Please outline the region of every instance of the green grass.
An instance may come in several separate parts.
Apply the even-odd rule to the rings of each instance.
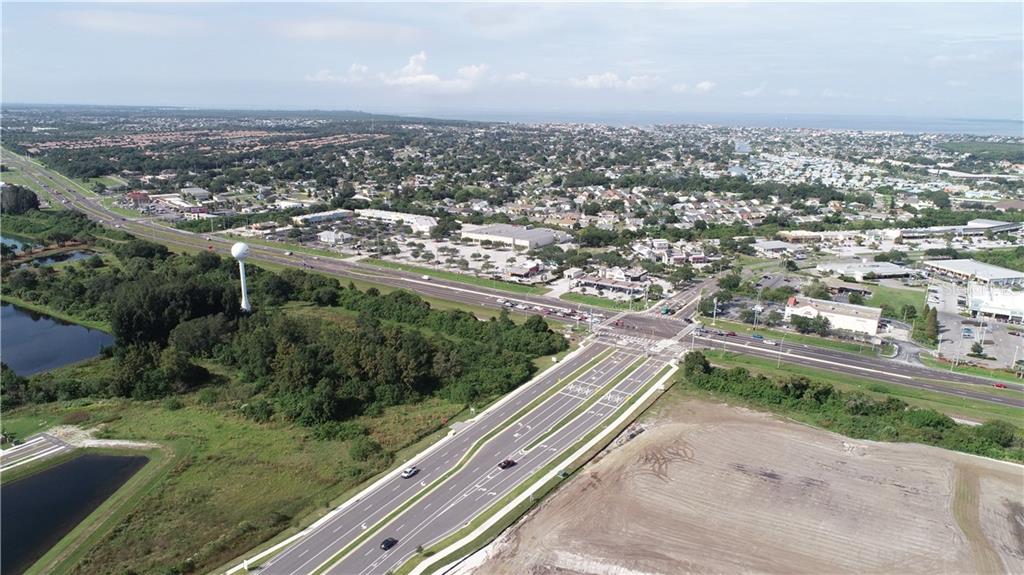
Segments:
[[[194,554],[197,571],[209,570],[283,532],[296,531],[310,518],[333,507],[333,501],[391,466],[390,458],[381,458],[363,462],[350,459],[347,441],[312,441],[304,429],[281,423],[260,425],[235,415],[235,407],[246,401],[243,388],[229,385],[213,388],[217,399],[213,405],[200,404],[197,393],[184,396],[185,409],[166,410],[161,402],[118,400],[60,402],[4,412],[4,427],[24,433],[42,430],[73,412],[84,412],[88,417],[85,426],[104,424],[102,436],[158,442],[173,450],[174,464],[156,480],[155,489],[141,497],[130,513],[120,521],[114,533],[100,541],[82,556],[80,566],[101,566],[109,572],[154,572],[180,564]],[[384,448],[399,451],[439,431],[442,420],[451,420],[465,408],[433,397],[421,403],[386,409],[380,416],[358,418]]]
[[[545,295],[549,290],[543,287],[526,285],[487,278],[481,278],[473,275],[400,263],[373,258],[365,258],[362,262],[372,265],[414,273],[477,286],[517,293],[535,295]]]
[[[619,311],[632,309],[638,312],[646,308],[642,302],[633,302],[631,307],[630,302],[623,302],[597,296],[574,293],[568,292],[558,297],[563,300],[606,309],[611,310]]]
[[[424,489],[398,507],[324,562],[314,573],[322,573],[338,560],[372,536],[381,528],[391,522],[407,509],[427,495],[435,490],[452,476],[464,468],[480,448],[508,427],[537,407],[568,384],[581,376],[611,353],[611,350],[605,350],[588,363],[554,385],[543,394],[517,412],[502,425],[496,427],[474,443],[461,458],[458,463]]]
[[[43,305],[31,302],[12,296],[5,294],[0,294],[0,298],[3,302],[12,304],[22,308],[42,314],[47,315],[60,320],[81,325],[89,328],[111,333],[111,328],[108,322],[77,317]]]
[[[523,451],[529,451],[533,449],[559,430],[567,425],[577,417],[588,410],[591,406],[602,398],[611,390],[638,368],[645,360],[643,357],[635,361],[600,389],[596,391],[585,401],[525,447]]]
[[[29,189],[37,195],[42,200],[47,201],[54,209],[62,209],[63,205],[49,192],[30,178],[22,173],[20,173],[16,167],[10,167],[10,171],[0,173],[0,181],[10,184],[19,185]]]
[[[756,333],[780,341],[784,338],[787,343],[800,343],[822,348],[826,348],[873,357],[878,355],[871,345],[835,340],[813,335],[808,335],[763,328],[759,326],[755,331],[751,325],[719,318],[714,324],[712,318],[706,317],[699,318],[703,326],[749,335]]]
[[[301,244],[286,242],[277,242],[265,240],[259,238],[243,237],[232,234],[218,234],[226,237],[235,238],[255,245],[259,245],[301,253],[335,259],[346,259],[352,257],[351,254],[345,254],[334,251],[306,246]]]
[[[1003,369],[988,369],[981,367],[962,365],[953,367],[953,372],[961,374],[984,377],[996,380],[1017,383],[1024,383],[1024,380],[1016,376],[1012,371]],[[939,370],[949,371],[950,364],[922,354],[920,357],[921,363]]]
[[[992,419],[1003,419],[1020,425],[1020,409],[1009,406],[968,399],[915,388],[881,382],[867,378],[848,375],[823,369],[785,363],[776,368],[776,360],[753,357],[731,352],[716,350],[704,350],[704,354],[712,364],[723,368],[743,367],[752,372],[774,377],[802,376],[830,384],[838,389],[860,391],[876,397],[893,396],[918,407],[930,408],[953,417],[982,422]],[[939,383],[953,388],[986,391],[983,387],[929,380],[930,383]]]
[[[558,468],[570,474],[574,473],[601,451],[619,434],[658,400],[658,396],[651,398],[636,414],[636,418],[625,420],[609,432],[608,426],[629,409],[650,387],[672,368],[667,365],[646,385],[602,422],[569,448],[561,455],[538,470],[526,481],[522,482],[483,513],[478,514],[468,524],[425,549],[423,554],[414,557],[401,566],[396,573],[400,575],[409,573],[425,559],[445,549],[476,529],[501,509],[519,496],[547,474]],[[531,498],[522,502],[479,536],[445,556],[453,559],[467,556],[495,538],[561,484],[565,478],[555,476],[539,488]],[[601,433],[608,433],[604,439],[575,460],[568,460],[578,447],[584,445]],[[446,564],[442,561],[435,564],[437,568],[426,571],[433,572]]]
[[[872,294],[864,304],[874,307],[880,308],[884,305],[890,305],[897,315],[896,319],[902,319],[901,310],[905,304],[920,309],[925,301],[925,290],[895,288],[879,285],[865,285],[866,289],[871,290]]]

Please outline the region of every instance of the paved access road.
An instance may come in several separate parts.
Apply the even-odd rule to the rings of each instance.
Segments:
[[[375,533],[330,571],[335,573],[382,572],[396,566],[414,552],[417,545],[427,545],[459,527],[492,504],[569,446],[576,442],[652,378],[667,362],[658,358],[645,358],[638,352],[610,349],[601,343],[588,346],[562,364],[543,373],[512,399],[485,414],[429,454],[411,462],[421,470],[413,478],[403,479],[397,473],[370,493],[350,505],[264,564],[260,573],[294,574],[311,572],[321,565],[339,559],[336,554],[407,501],[424,493],[444,474],[455,467],[472,446],[495,429],[503,428],[443,483],[395,518],[382,530]],[[520,451],[560,422],[600,389],[625,371],[639,358],[644,362],[620,382],[582,417],[560,430],[525,454]],[[513,415],[560,381],[606,352],[600,362],[518,420],[511,421]],[[379,549],[380,540],[394,536],[400,543],[386,553]],[[514,459],[518,464],[508,470],[498,470],[497,463],[505,459]]]
[[[28,463],[57,455],[75,449],[71,445],[47,433],[40,433],[29,438],[22,444],[0,451],[0,471],[7,471]]]

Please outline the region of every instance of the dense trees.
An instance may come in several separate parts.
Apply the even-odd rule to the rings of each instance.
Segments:
[[[33,210],[38,209],[39,205],[38,197],[30,190],[21,186],[8,184],[3,186],[0,192],[0,211],[4,214],[12,214],[17,215]]]
[[[948,417],[933,410],[913,407],[896,398],[875,399],[859,392],[844,392],[824,383],[801,377],[773,379],[762,375],[754,375],[742,367],[728,370],[712,367],[701,352],[689,352],[684,360],[684,376],[687,384],[696,388],[722,394],[773,409],[797,413],[830,430],[852,437],[888,441],[917,442],[990,457],[1024,461],[1024,439],[1012,424],[997,419],[978,426],[958,424]]]

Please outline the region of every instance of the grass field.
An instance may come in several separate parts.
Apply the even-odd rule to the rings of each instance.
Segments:
[[[1024,383],[1024,381],[1009,370],[995,370],[972,366],[964,366],[962,365],[953,367],[953,372],[968,375],[972,375],[1010,382],[1020,383]],[[922,354],[920,357],[921,362],[930,367],[947,371],[950,369],[950,364],[943,362]]]
[[[1020,410],[1012,407],[973,400],[848,375],[826,370],[784,363],[780,369],[774,360],[759,358],[718,350],[705,350],[704,354],[712,364],[725,368],[744,367],[752,372],[774,377],[803,376],[830,384],[839,389],[860,391],[877,397],[894,396],[914,406],[933,409],[951,416],[979,422],[999,418],[1021,426]],[[952,388],[968,389],[996,394],[999,390],[949,383],[944,383]],[[688,392],[699,393],[689,388]],[[735,402],[735,398],[730,398],[730,403]],[[930,383],[943,383],[931,380]]]
[[[880,308],[884,305],[889,305],[899,315],[904,305],[910,305],[918,309],[925,303],[925,290],[892,288],[892,287],[877,285],[870,285],[866,286],[872,293],[871,297],[866,300],[866,305]],[[893,319],[902,319],[900,316]]]
[[[367,258],[361,261],[367,264],[419,274],[427,275],[431,277],[494,289],[523,294],[540,295],[546,294],[549,290],[543,287],[525,285],[486,278],[482,278],[472,275],[449,271],[417,266],[372,258]]]
[[[198,392],[184,397],[186,408],[169,410],[160,402],[139,402],[123,400],[79,401],[24,408],[5,413],[3,428],[31,432],[76,413],[75,420],[85,417],[84,426],[104,424],[103,437],[156,441],[173,449],[175,465],[159,478],[155,489],[139,500],[132,513],[123,518],[113,533],[83,556],[84,565],[102,566],[112,572],[159,572],[183,566],[190,555],[198,571],[208,570],[290,527],[297,527],[314,514],[325,511],[338,497],[391,466],[389,457],[355,462],[348,453],[348,441],[312,441],[305,430],[282,424],[259,425],[234,414],[234,406],[239,403],[231,386],[215,391],[216,400],[209,404],[201,403]],[[451,420],[465,407],[432,398],[422,403],[386,409],[381,416],[359,418],[374,439],[389,451],[397,451],[440,429],[442,420]]]
[[[790,332],[768,329],[759,327],[755,331],[752,325],[718,318],[716,322],[711,318],[702,316],[700,320],[703,325],[723,330],[728,330],[747,335],[758,333],[776,340],[782,341],[784,337],[787,343],[801,343],[813,346],[832,349],[874,357],[878,354],[870,345],[830,339],[812,335],[807,335]]]
[[[344,254],[334,251],[316,248],[294,243],[276,242],[254,238],[236,236],[232,234],[222,234],[226,237],[233,238],[256,245],[261,245],[274,248],[288,250],[295,252],[324,257],[338,259],[346,259],[352,257],[350,254]]]
[[[573,293],[565,293],[558,297],[566,301],[612,310],[618,311],[631,309],[631,305],[627,302],[622,302],[601,297],[589,295]],[[644,304],[641,302],[633,302],[632,309],[639,311],[644,310]]]

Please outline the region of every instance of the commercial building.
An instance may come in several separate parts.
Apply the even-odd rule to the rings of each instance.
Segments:
[[[911,269],[889,262],[831,262],[816,265],[816,270],[821,273],[830,273],[841,276],[851,277],[859,281],[874,278],[878,279],[908,277],[914,273]]]
[[[787,302],[784,317],[787,322],[794,315],[810,318],[824,317],[829,320],[830,327],[834,329],[866,334],[872,336],[877,335],[879,322],[881,318],[881,309],[877,308],[796,296],[791,296]]]
[[[318,232],[318,238],[320,242],[331,245],[335,245],[341,243],[347,243],[353,239],[352,235],[344,232],[332,230]]]
[[[1024,322],[1024,291],[1017,289],[998,287],[971,282],[968,286],[967,293],[967,306],[972,315],[992,317],[1018,323]]]
[[[354,213],[352,210],[342,209],[333,210],[291,217],[294,224],[299,225],[305,225],[314,224],[345,219],[352,217]]]
[[[773,240],[758,241],[753,244],[753,248],[760,257],[777,258],[791,257],[795,259],[802,259],[804,256],[804,249],[799,245],[783,241]]]
[[[948,260],[931,260],[923,262],[924,267],[938,274],[961,281],[969,281],[985,285],[1006,287],[1011,286],[1024,286],[1024,273],[1009,269],[969,259],[952,259]]]
[[[407,225],[416,233],[429,233],[431,229],[437,225],[437,221],[435,217],[407,213],[397,212],[375,209],[357,209],[355,211],[359,218],[375,221],[383,222],[394,225],[401,224]]]
[[[960,236],[976,236],[988,233],[996,233],[1019,230],[1023,224],[1016,222],[1008,222],[986,219],[972,219],[966,225],[958,226],[935,226],[923,228],[911,228],[897,230],[897,238],[910,239],[945,236],[949,235]]]
[[[613,267],[602,270],[598,273],[582,275],[576,278],[573,282],[574,287],[590,288],[606,292],[625,295],[631,297],[638,297],[643,295],[649,286],[650,281],[646,281],[646,271],[640,268],[626,268]]]
[[[494,224],[471,228],[464,228],[461,232],[461,238],[479,242],[488,241],[492,243],[532,249],[564,241],[567,237],[564,233],[548,228],[536,228],[506,224]]]
[[[183,196],[190,196],[197,201],[209,200],[212,196],[211,192],[199,187],[186,187],[180,189],[180,194]]]

